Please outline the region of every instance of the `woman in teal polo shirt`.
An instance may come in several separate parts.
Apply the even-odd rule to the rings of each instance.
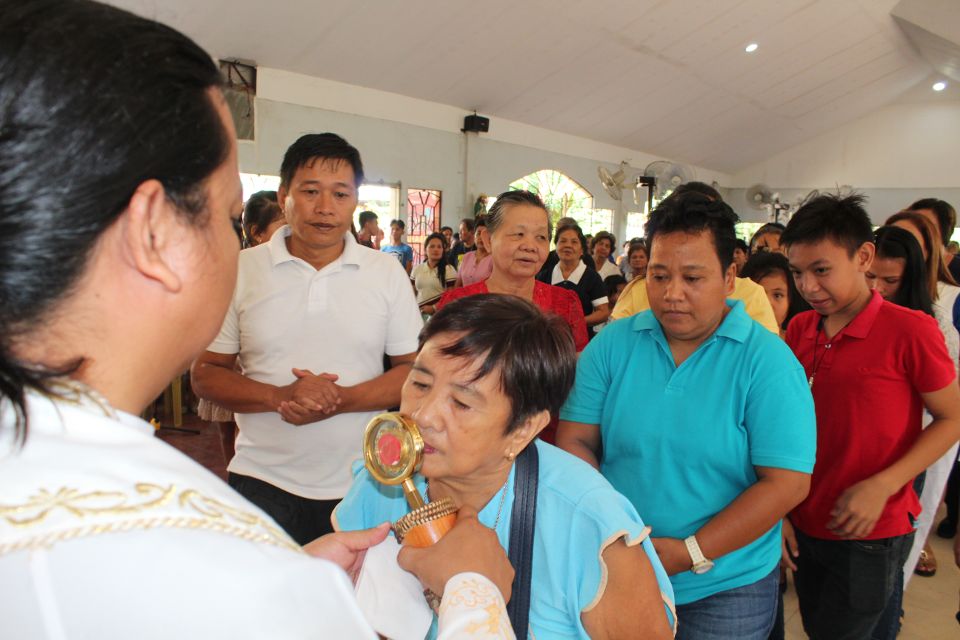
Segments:
[[[678,638],[743,638],[766,640],[776,611],[781,518],[805,497],[814,461],[815,429],[813,403],[803,370],[785,344],[746,315],[742,302],[725,300],[733,288],[736,267],[732,264],[736,215],[725,204],[688,192],[662,202],[645,228],[651,253],[646,284],[652,309],[609,325],[585,350],[579,360],[575,386],[562,411],[558,445],[590,462],[637,507],[654,530],[654,544],[673,583],[677,599]]]
[[[510,550],[517,456],[533,446],[539,459],[528,630],[516,630],[519,638],[670,638],[673,620],[671,584],[655,553],[646,528],[633,506],[591,467],[567,453],[534,438],[565,399],[574,377],[576,356],[570,333],[562,318],[541,313],[535,306],[515,296],[480,294],[450,303],[439,311],[421,333],[421,351],[402,390],[400,411],[418,423],[425,445],[423,466],[413,481],[431,501],[446,497],[479,510],[479,522],[495,530],[504,548]],[[401,486],[379,485],[359,463],[352,488],[333,514],[338,530],[360,529],[401,517],[409,511]]]

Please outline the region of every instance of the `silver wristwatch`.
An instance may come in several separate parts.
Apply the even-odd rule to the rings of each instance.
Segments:
[[[692,561],[692,566],[691,571],[695,574],[699,575],[704,574],[711,570],[714,566],[714,562],[710,559],[706,558],[701,550],[695,535],[692,535],[684,540],[684,542]]]

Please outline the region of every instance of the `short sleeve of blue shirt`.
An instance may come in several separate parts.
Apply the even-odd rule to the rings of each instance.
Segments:
[[[657,556],[649,535],[650,529],[644,526],[642,520],[628,500],[615,491],[601,489],[588,492],[582,496],[568,524],[554,523],[559,529],[566,529],[567,558],[580,558],[585,561],[571,563],[572,571],[568,572],[566,588],[568,593],[577,593],[579,611],[588,612],[602,600],[607,579],[607,568],[600,558],[607,547],[622,540],[629,546],[640,544],[651,563],[658,583],[662,587],[660,592],[670,624],[674,625],[673,594],[669,579]],[[589,561],[590,554],[596,554],[597,561]],[[580,629],[586,634],[581,622]]]
[[[761,362],[746,396],[744,422],[749,434],[751,464],[755,466],[779,468],[811,474],[814,465],[816,436],[815,431],[815,416],[809,384],[798,362],[796,368],[786,368]],[[784,343],[787,353],[772,353],[771,356],[794,357]],[[771,347],[781,346],[774,343]]]
[[[413,249],[408,245],[404,243],[400,245],[385,244],[381,246],[381,252],[394,254],[400,263],[405,268],[413,263]]]
[[[616,346],[626,339],[622,334],[630,332],[631,317],[610,322],[583,350],[578,361],[574,385],[560,413],[560,418],[564,420],[597,425],[601,424],[604,409],[611,382],[611,373],[617,359]]]
[[[588,464],[555,447],[538,441],[541,468],[537,507],[537,520],[533,569],[532,620],[536,637],[587,637],[581,618],[582,613],[590,611],[604,596],[606,584],[606,567],[601,558],[604,550],[622,538],[629,547],[640,543],[649,560],[660,588],[660,593],[668,620],[673,624],[673,589],[649,538],[649,532],[633,505]]]

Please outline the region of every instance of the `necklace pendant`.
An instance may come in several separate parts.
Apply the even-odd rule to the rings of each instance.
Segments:
[[[809,388],[812,390],[814,383],[814,375],[811,375],[808,379]]]

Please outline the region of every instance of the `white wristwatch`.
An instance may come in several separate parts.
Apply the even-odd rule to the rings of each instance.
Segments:
[[[695,535],[692,535],[684,540],[684,542],[692,561],[692,566],[691,571],[695,574],[699,575],[704,574],[711,570],[714,566],[714,562],[710,559],[706,558],[701,550]]]

